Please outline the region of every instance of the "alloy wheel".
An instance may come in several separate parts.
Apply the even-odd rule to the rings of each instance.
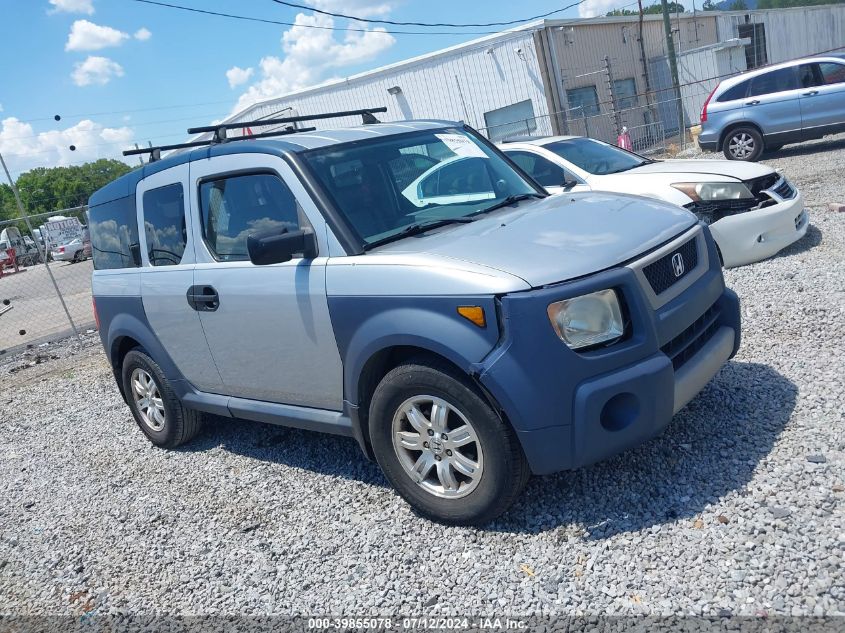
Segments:
[[[145,425],[155,432],[160,432],[164,427],[166,419],[166,414],[162,398],[159,389],[152,376],[142,368],[135,368],[131,374],[130,383],[132,387],[132,393],[135,404],[141,418]]]
[[[732,156],[738,159],[743,159],[747,158],[753,154],[755,150],[755,141],[747,132],[741,132],[731,137],[729,144],[729,150]]]
[[[443,498],[457,498],[465,496],[472,492],[480,482],[483,472],[483,457],[480,441],[471,423],[463,413],[443,399],[426,394],[410,398],[400,405],[393,418],[391,435],[394,450],[403,468],[416,484],[433,495]]]

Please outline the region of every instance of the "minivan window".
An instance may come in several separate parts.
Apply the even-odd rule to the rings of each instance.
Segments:
[[[223,177],[203,181],[200,185],[200,206],[203,236],[208,247],[217,259],[223,261],[233,261],[248,260],[247,237],[255,232],[285,228],[290,231],[298,230],[301,225],[301,211],[293,194],[284,182],[275,174],[260,173]]]
[[[180,263],[185,250],[187,233],[183,198],[183,189],[180,182],[147,191],[143,196],[143,211],[145,234],[148,258],[151,266],[163,266],[176,265]]]
[[[717,102],[726,102],[745,98],[747,93],[750,81],[746,80],[728,89],[717,98]]]
[[[792,66],[771,71],[752,78],[748,96],[760,96],[799,88],[798,79],[796,73],[796,67]]]
[[[141,263],[139,244],[138,222],[136,206],[136,197],[132,195],[89,208],[88,218],[92,249],[93,267],[98,270],[140,267]]]
[[[845,64],[840,64],[832,62],[820,62],[818,65],[824,85],[828,85],[841,83],[845,83]]]
[[[507,154],[516,164],[530,175],[540,184],[544,187],[559,187],[563,185],[566,179],[565,170],[544,157],[534,153],[525,151],[508,151]]]

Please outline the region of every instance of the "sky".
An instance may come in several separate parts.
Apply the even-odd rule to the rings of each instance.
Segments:
[[[160,0],[168,4],[292,23],[286,26],[205,15],[134,0],[0,0],[0,148],[14,177],[32,168],[76,164],[99,158],[121,158],[120,152],[138,143],[168,144],[185,141],[187,128],[217,121],[256,101],[378,67],[480,37],[501,27],[452,29],[392,26],[321,15],[315,9],[372,19],[425,22],[482,23],[523,19],[559,9],[575,0],[514,2],[507,0],[292,0],[306,9],[288,7],[271,0]],[[581,4],[551,17],[587,17],[629,4],[631,0],[586,0]],[[392,34],[391,30],[428,31],[424,35]],[[451,31],[456,34],[434,35],[431,31]]]

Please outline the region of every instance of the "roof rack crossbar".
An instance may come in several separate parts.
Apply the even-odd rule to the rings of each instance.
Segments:
[[[214,145],[220,142],[214,139],[159,146],[153,146],[122,151],[124,156],[144,154],[150,154],[150,162],[154,162],[161,159],[161,152],[165,151]],[[230,137],[225,140],[232,141],[248,140],[278,136],[282,136],[302,132],[314,131],[316,127],[298,129],[292,128],[257,134],[251,134],[238,137]]]
[[[305,115],[273,119],[261,119],[250,121],[244,121],[207,126],[188,128],[188,134],[194,134],[212,132],[216,135],[225,130],[256,126],[277,125],[306,121],[361,115],[365,124],[378,123],[374,113],[382,113],[387,112],[387,107],[379,107],[335,112],[313,115]]]

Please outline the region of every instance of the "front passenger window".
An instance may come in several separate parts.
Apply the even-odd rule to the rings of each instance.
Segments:
[[[223,261],[235,261],[248,260],[247,237],[254,233],[274,229],[298,230],[305,222],[304,216],[293,194],[287,186],[277,175],[263,173],[226,177],[205,181],[200,184],[200,203],[203,234],[206,244],[217,259]]]
[[[515,163],[535,179],[538,183],[544,187],[562,187],[567,179],[565,170],[544,157],[528,152],[515,151],[506,153]]]
[[[177,183],[146,191],[143,196],[143,209],[145,233],[149,263],[153,266],[163,266],[178,265],[181,261],[186,245],[186,228],[182,184]]]

